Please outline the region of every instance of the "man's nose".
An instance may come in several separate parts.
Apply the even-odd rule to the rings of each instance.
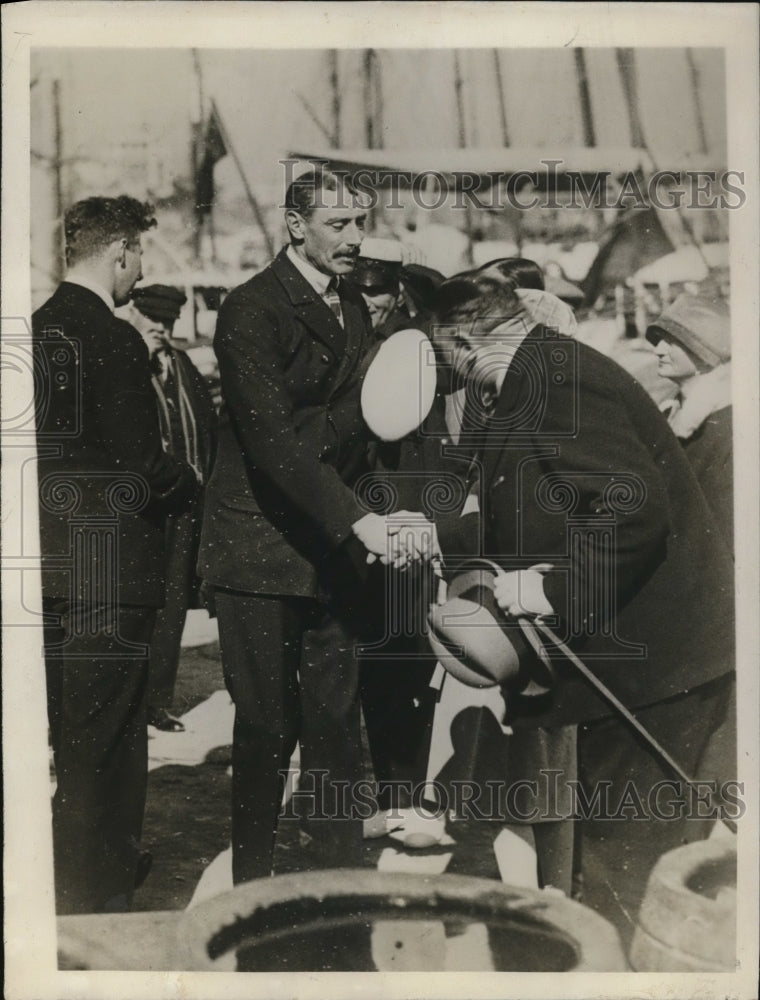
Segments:
[[[362,241],[364,235],[362,231],[353,220],[344,230],[345,242],[350,246],[355,247],[359,247]]]

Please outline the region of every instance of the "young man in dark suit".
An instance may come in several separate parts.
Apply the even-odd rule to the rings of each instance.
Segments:
[[[67,275],[55,293],[33,316],[34,351],[37,366],[36,397],[40,528],[49,722],[55,759],[57,787],[53,801],[56,901],[60,914],[128,909],[134,887],[147,781],[147,738],[145,708],[147,650],[156,609],[164,602],[163,524],[167,511],[195,493],[198,481],[191,467],[162,449],[146,348],[137,330],[112,315],[115,306],[125,304],[141,272],[141,233],[155,224],[151,207],[126,196],[116,198],[90,198],[74,205],[65,216]]]
[[[362,297],[341,279],[353,270],[364,230],[367,210],[348,184],[319,169],[293,181],[287,192],[285,217],[291,242],[265,270],[231,293],[220,308],[214,343],[224,399],[218,455],[207,492],[199,565],[200,574],[214,586],[224,675],[235,704],[232,807],[233,875],[235,883],[271,874],[274,839],[286,772],[297,740],[301,749],[300,799],[316,867],[350,866],[361,863],[361,821],[349,818],[352,788],[362,776],[357,668],[354,647],[362,595],[354,566],[387,552],[385,519],[361,506],[352,488],[367,468],[367,431],[360,413],[361,383],[373,337]]]
[[[733,563],[681,446],[663,416],[638,382],[610,359],[531,320],[523,298],[534,293],[484,286],[475,275],[447,280],[438,291],[436,341],[452,368],[466,379],[476,417],[471,432],[479,478],[479,511],[437,527],[443,553],[468,549],[497,562],[505,571],[496,577],[494,596],[501,609],[511,615],[546,616],[555,630],[690,775],[698,777],[712,732],[728,724],[734,665]],[[515,728],[579,725],[579,776],[592,807],[582,823],[584,900],[614,921],[627,940],[651,869],[660,853],[705,834],[705,806],[693,803],[685,786],[666,787],[662,802],[657,798],[658,783],[673,777],[652,750],[561,656],[553,660],[558,680],[550,697],[540,700],[507,689],[508,722]],[[718,782],[734,779],[735,752],[724,759],[727,772],[708,776]],[[514,618],[510,633],[525,652]]]

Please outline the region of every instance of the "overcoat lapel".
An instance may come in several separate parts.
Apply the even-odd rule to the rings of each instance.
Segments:
[[[361,356],[368,345],[365,336],[365,322],[360,308],[357,302],[341,294],[341,304],[344,322],[342,330],[345,339],[343,352],[340,365],[335,380],[334,394],[354,372]],[[341,288],[345,287],[341,281]]]
[[[320,340],[336,358],[342,359],[345,352],[346,336],[344,329],[329,307],[317,294],[309,283],[291,262],[283,249],[272,263],[272,270],[282,285],[292,304],[295,314],[314,336]]]

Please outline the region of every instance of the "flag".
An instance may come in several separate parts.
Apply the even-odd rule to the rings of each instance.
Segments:
[[[210,114],[206,126],[202,141],[196,178],[196,211],[200,221],[211,210],[214,199],[214,165],[229,153],[224,138],[224,129],[215,105],[212,101]]]

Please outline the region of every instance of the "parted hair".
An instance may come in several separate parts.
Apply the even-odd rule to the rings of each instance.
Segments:
[[[530,259],[513,257],[495,259],[478,268],[478,272],[491,274],[502,277],[515,288],[524,288],[545,291],[545,281],[542,269],[536,262]]]
[[[433,305],[434,316],[437,324],[458,324],[471,323],[479,318],[487,316],[500,317],[500,322],[512,317],[521,311],[522,306],[510,282],[505,282],[502,277],[491,274],[486,271],[476,270],[456,275],[442,283],[437,290]]]
[[[358,191],[349,178],[344,175],[339,175],[323,167],[316,167],[307,171],[291,182],[287,189],[285,197],[285,209],[298,212],[303,218],[308,219],[313,213],[315,209],[324,205],[323,192],[328,191],[336,192],[341,188],[346,192],[354,197],[358,196]]]
[[[156,225],[153,206],[126,195],[116,197],[91,197],[75,203],[65,214],[64,225],[66,261],[68,266],[97,255],[113,242],[122,238],[132,243],[143,233]]]

